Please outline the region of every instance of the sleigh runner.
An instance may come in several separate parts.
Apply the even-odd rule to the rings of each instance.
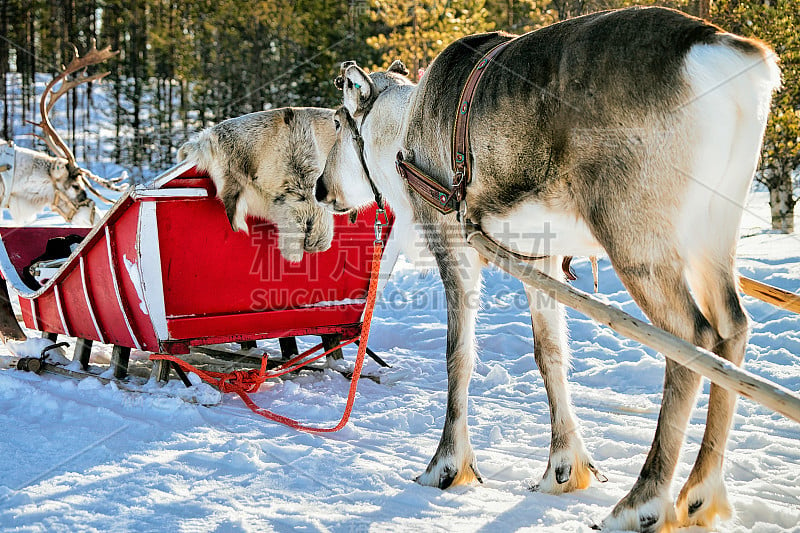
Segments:
[[[361,331],[372,260],[374,207],[351,223],[346,216],[335,217],[335,236],[331,248],[324,252],[304,255],[299,263],[284,261],[277,248],[274,226],[258,219],[248,218],[248,234],[232,230],[211,179],[188,164],[180,164],[158,177],[151,188],[135,188],[124,195],[96,228],[54,227],[0,227],[0,269],[9,286],[19,297],[23,323],[29,328],[51,334],[62,334],[80,339],[75,356],[93,340],[114,345],[115,376],[125,376],[129,349],[172,355],[187,355],[192,347],[229,342],[252,343],[258,339],[321,335],[329,349],[332,339],[355,339]],[[45,283],[36,287],[30,272],[33,260],[42,256],[51,240],[67,238],[81,242]],[[384,256],[384,262],[397,256],[391,253]]]

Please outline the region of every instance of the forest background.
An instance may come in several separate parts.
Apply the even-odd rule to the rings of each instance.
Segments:
[[[760,38],[770,44],[781,59],[785,88],[776,96],[757,179],[769,188],[774,229],[793,231],[792,216],[798,193],[797,167],[800,163],[800,19],[800,3],[793,0],[401,0],[202,0],[192,2],[169,0],[0,0],[0,92],[3,138],[45,151],[28,121],[38,121],[38,95],[52,75],[72,58],[72,43],[82,53],[95,38],[99,47],[110,46],[120,54],[98,69],[111,70],[100,91],[92,83],[69,93],[54,111],[64,116],[54,117],[81,162],[110,161],[125,168],[138,181],[174,164],[177,149],[192,133],[220,121],[246,113],[283,106],[336,106],[341,98],[331,82],[342,60],[353,59],[370,68],[385,67],[395,59],[403,59],[415,79],[442,49],[461,36],[486,31],[501,30],[519,34],[589,12],[632,5],[661,5],[701,16],[731,32]]]

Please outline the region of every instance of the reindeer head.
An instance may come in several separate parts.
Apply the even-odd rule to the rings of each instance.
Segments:
[[[8,143],[0,143],[0,157],[3,161],[2,186],[0,193],[2,200],[2,207],[9,209],[15,221],[25,224],[31,222],[44,207],[49,206],[68,221],[80,224],[91,224],[93,216],[94,206],[88,198],[78,177],[70,172],[67,161]]]
[[[179,149],[179,157],[195,164],[198,169],[207,171],[214,182],[233,229],[248,232],[248,225],[246,219],[249,214],[273,222],[278,227],[278,246],[284,258],[292,262],[301,261],[304,252],[324,251],[330,247],[333,236],[333,216],[314,201],[314,187],[335,136],[333,110],[312,108],[286,108],[249,114],[222,122],[202,132]]]
[[[328,155],[324,171],[318,180],[315,194],[317,201],[336,213],[343,213],[370,203],[374,198],[366,167],[369,153],[373,148],[369,133],[374,123],[382,121],[381,117],[375,117],[372,112],[374,106],[380,95],[393,86],[412,84],[406,77],[408,72],[402,62],[396,60],[387,71],[368,74],[353,61],[348,61],[341,65],[340,75],[335,79],[335,84],[343,93],[343,106],[338,109],[334,117],[336,129],[336,140]],[[382,109],[374,114],[392,113],[397,111],[390,109]]]

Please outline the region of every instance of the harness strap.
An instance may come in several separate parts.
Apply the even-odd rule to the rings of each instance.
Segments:
[[[460,214],[466,237],[471,233],[480,233],[494,244],[517,259],[525,261],[545,260],[549,255],[528,255],[517,252],[503,245],[487,234],[476,224],[465,219],[465,213],[460,212],[466,197],[466,189],[471,180],[471,163],[469,141],[469,118],[474,97],[478,86],[489,65],[514,39],[510,39],[495,46],[485,54],[473,68],[461,92],[452,133],[451,162],[454,175],[452,189],[446,188],[419,168],[404,160],[402,152],[397,153],[396,165],[399,174],[417,194],[444,215],[456,212]],[[562,268],[567,278],[571,280],[577,279],[569,266],[571,258],[565,258],[562,264]]]
[[[379,191],[372,178],[367,164],[365,158],[365,152],[364,141],[356,123],[354,118],[350,114],[348,110],[345,114],[347,119],[348,127],[352,130],[354,138],[357,144],[361,166],[370,185],[377,205],[379,210],[383,211],[385,208],[383,197]],[[369,103],[364,112],[362,118],[362,127],[366,117],[371,109],[374,102],[374,98]]]
[[[515,39],[511,39],[493,47],[473,68],[461,93],[454,123],[452,138],[451,163],[453,174],[453,188],[449,189],[443,186],[419,168],[404,160],[402,153],[398,153],[396,163],[398,172],[413,190],[417,192],[423,199],[443,214],[457,213],[466,195],[466,187],[471,181],[471,167],[469,153],[469,118],[472,101],[479,83],[491,61],[497,57],[504,48]]]
[[[458,110],[456,115],[452,137],[452,168],[458,181],[454,180],[454,188],[462,189],[461,197],[466,197],[466,187],[471,181],[471,164],[469,154],[469,116],[471,111],[472,103],[477,87],[487,69],[486,68],[493,59],[498,56],[507,45],[515,40],[511,39],[492,48],[473,68],[461,93]]]
[[[449,214],[458,210],[460,202],[464,198],[461,194],[461,187],[454,187],[452,190],[445,187],[430,177],[423,171],[414,165],[405,161],[403,157],[402,152],[398,152],[396,161],[397,171],[406,182],[425,200],[442,214]]]

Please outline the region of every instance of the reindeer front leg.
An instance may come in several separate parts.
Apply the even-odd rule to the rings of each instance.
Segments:
[[[542,377],[550,408],[551,428],[551,439],[549,460],[544,476],[532,489],[551,494],[558,494],[586,488],[590,485],[593,475],[602,481],[607,480],[593,464],[581,437],[578,423],[572,408],[567,382],[570,354],[566,330],[566,318],[563,306],[544,292],[537,291],[528,285],[524,287],[529,301],[532,321],[534,342],[534,356]],[[561,256],[552,256],[536,263],[535,266],[553,278],[563,279]]]
[[[422,485],[435,486],[443,489],[455,484],[465,484],[477,480],[482,482],[469,438],[467,419],[468,387],[474,363],[475,351],[475,322],[479,301],[481,274],[481,263],[476,252],[461,241],[454,237],[449,238],[441,232],[429,232],[428,237],[429,244],[438,264],[447,299],[448,325],[446,355],[448,382],[447,408],[443,432],[437,449],[425,472],[415,480]]]

